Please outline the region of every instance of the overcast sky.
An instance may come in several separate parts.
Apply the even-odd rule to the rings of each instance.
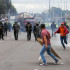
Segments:
[[[48,10],[49,8],[49,0],[11,0],[13,5],[14,5],[18,12],[19,13],[24,12],[28,12],[33,13],[31,12],[38,13],[36,12],[40,13],[44,10]],[[50,6],[53,7],[57,7],[61,8],[61,0],[50,0]],[[66,9],[66,0],[62,0],[62,9]],[[70,6],[69,3],[70,5],[70,0],[67,0],[67,9],[69,9],[70,11]]]

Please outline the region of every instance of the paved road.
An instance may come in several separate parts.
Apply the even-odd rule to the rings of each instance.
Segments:
[[[37,42],[34,41],[34,38],[32,33],[32,37],[31,41],[27,41],[26,37],[26,33],[23,33],[19,34],[19,40],[17,41],[14,40],[13,34],[12,32],[7,34],[9,35],[6,37],[5,38],[4,42],[2,39],[0,42],[0,70],[69,70],[70,68],[70,50],[69,45],[65,47],[67,47],[66,50],[63,49],[60,42],[59,41],[59,34],[56,39],[54,36],[51,40],[52,44],[52,46],[55,50],[60,56],[62,59],[63,60],[59,60],[59,64],[57,65],[54,64],[54,60],[49,56],[45,53],[47,59],[48,65],[49,66],[41,66],[39,65],[39,61],[38,59],[41,47],[41,45]],[[61,64],[62,61],[64,64]]]

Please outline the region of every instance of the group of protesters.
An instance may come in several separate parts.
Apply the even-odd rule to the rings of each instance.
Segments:
[[[46,29],[45,24],[38,25],[40,24],[38,23],[36,23],[33,27],[33,32],[35,39],[36,42],[37,40],[37,38],[41,38],[43,42],[43,46],[40,52],[40,55],[43,61],[43,63],[39,65],[47,65],[47,62],[44,55],[44,52],[47,51],[48,55],[49,55],[54,59],[56,64],[58,63],[58,59],[57,59],[55,55],[54,57],[54,53],[53,55],[50,49],[51,49],[51,42],[50,41],[51,37],[50,32]],[[68,38],[67,34],[69,33],[69,28],[67,24],[66,26],[66,22],[62,23],[61,24],[57,30],[56,31],[56,26],[53,22],[51,25],[52,32],[52,36],[56,34],[56,33],[60,33],[60,40],[62,45],[64,49],[66,49],[65,45],[66,44],[68,44],[67,39]],[[1,21],[0,24],[0,40],[2,38],[4,41],[4,35],[8,36],[7,35],[7,26],[8,28],[7,23],[4,23],[4,26]],[[20,25],[19,27],[18,22],[15,22],[13,25],[12,29],[14,30],[14,36],[15,40],[18,40],[18,34],[20,29]],[[32,24],[29,23],[31,22],[27,22],[26,26],[25,26],[27,34],[27,40],[31,40]],[[65,43],[65,44],[64,44],[64,43]]]

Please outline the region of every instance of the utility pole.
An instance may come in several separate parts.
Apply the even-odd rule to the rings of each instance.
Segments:
[[[62,13],[62,0],[61,1],[61,23],[62,21],[62,16],[63,18]]]
[[[66,1],[66,13],[65,20],[67,17],[67,0]]]
[[[51,17],[50,6],[50,0],[49,1],[49,18],[51,22]]]
[[[53,23],[55,20],[54,13],[54,9],[53,12]],[[53,1],[53,7],[55,5],[54,0]]]

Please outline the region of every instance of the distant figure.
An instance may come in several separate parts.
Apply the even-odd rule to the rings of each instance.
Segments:
[[[46,29],[44,24],[41,24],[41,28],[42,32],[41,33],[43,44],[43,46],[40,52],[40,55],[43,61],[43,63],[39,65],[47,65],[47,63],[46,59],[44,55],[45,52],[49,53],[47,54],[49,55],[54,59],[56,64],[58,63],[58,59],[52,54],[51,49],[51,45],[50,41],[51,35],[50,37],[50,32],[47,30]]]
[[[7,34],[8,26],[6,22],[4,24],[4,35],[7,36]]]
[[[38,23],[36,23],[36,25],[34,27],[33,32],[35,37],[35,41],[37,41],[37,38],[40,38],[40,27]]]
[[[26,26],[25,26],[27,33],[27,40],[30,40],[31,38],[31,37],[32,25],[31,26],[30,22],[27,22]]]
[[[68,30],[69,30],[69,27],[65,21],[64,23],[64,27],[65,25]]]
[[[68,30],[69,32],[69,27],[65,21],[64,24]],[[67,33],[66,38],[68,41],[68,35]]]
[[[65,25],[64,27],[64,23],[61,23],[61,25],[58,29],[54,34],[56,33],[60,33],[60,37],[61,43],[64,49],[66,48],[64,44],[64,43],[67,44],[67,41],[66,36],[69,32],[66,27]]]
[[[12,27],[11,23],[9,21],[8,26],[9,33],[11,31]]]
[[[17,23],[16,21],[14,25],[13,24],[14,34],[15,40],[18,40],[18,35],[20,28],[20,27]]]
[[[56,24],[54,24],[54,21],[51,25],[52,33],[52,38],[53,36],[53,35],[56,29]],[[56,35],[55,34],[55,36],[56,36]]]
[[[3,36],[4,38],[3,32],[4,28],[2,22],[0,20],[0,39],[4,40],[4,39]]]

